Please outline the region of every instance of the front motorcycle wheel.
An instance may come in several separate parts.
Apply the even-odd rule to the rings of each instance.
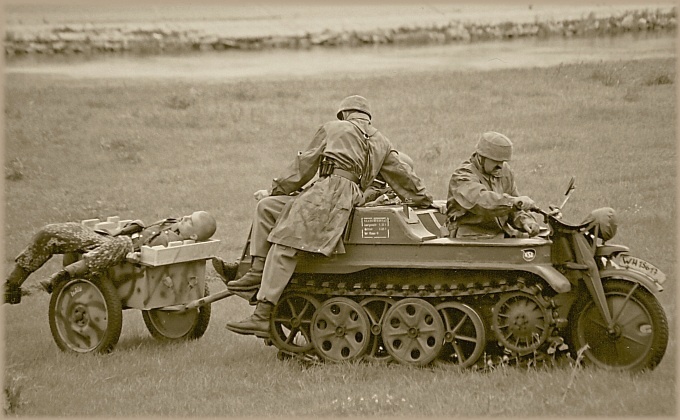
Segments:
[[[575,352],[587,345],[588,349],[584,351],[585,361],[606,369],[637,371],[655,368],[663,357],[668,343],[668,322],[662,307],[656,298],[640,284],[624,281],[602,279],[607,304],[614,323],[610,328],[591,299],[577,303],[572,312],[571,321],[571,337]]]

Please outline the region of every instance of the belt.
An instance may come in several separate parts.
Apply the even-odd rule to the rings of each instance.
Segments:
[[[339,168],[335,168],[331,174],[336,175],[342,177],[351,181],[358,184],[360,180],[360,178],[354,174],[348,171]]]

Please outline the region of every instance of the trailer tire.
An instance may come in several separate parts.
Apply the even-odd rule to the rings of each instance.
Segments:
[[[48,316],[51,333],[56,344],[62,351],[78,353],[108,353],[113,350],[119,339],[122,327],[122,305],[117,290],[111,281],[106,277],[99,277],[91,280],[78,278],[58,284],[52,294],[50,299]]]
[[[159,309],[143,310],[142,314],[145,325],[152,336],[157,340],[166,342],[198,339],[203,336],[207,329],[211,314],[211,304],[206,305],[180,313],[176,312],[164,311]],[[209,296],[209,289],[206,283],[204,291],[204,296]]]

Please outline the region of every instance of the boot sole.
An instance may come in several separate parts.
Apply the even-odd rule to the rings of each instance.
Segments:
[[[248,329],[244,329],[237,327],[231,326],[227,323],[226,328],[229,330],[238,334],[245,335],[254,335],[259,338],[267,339],[271,338],[269,332],[265,332],[257,330],[258,331]]]

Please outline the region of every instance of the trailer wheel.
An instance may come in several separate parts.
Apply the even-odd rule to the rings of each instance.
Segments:
[[[109,279],[104,276],[93,280],[83,279],[75,279],[59,284],[51,295],[48,314],[51,333],[58,347],[63,351],[78,353],[109,353],[118,342],[122,327],[122,306],[117,290]]]
[[[142,313],[144,322],[151,335],[156,339],[162,341],[171,341],[190,340],[197,339],[203,336],[208,326],[211,314],[211,305],[207,304],[200,307],[182,312],[165,311],[161,309],[142,310]],[[206,283],[204,291],[204,296],[209,296],[209,289]]]

